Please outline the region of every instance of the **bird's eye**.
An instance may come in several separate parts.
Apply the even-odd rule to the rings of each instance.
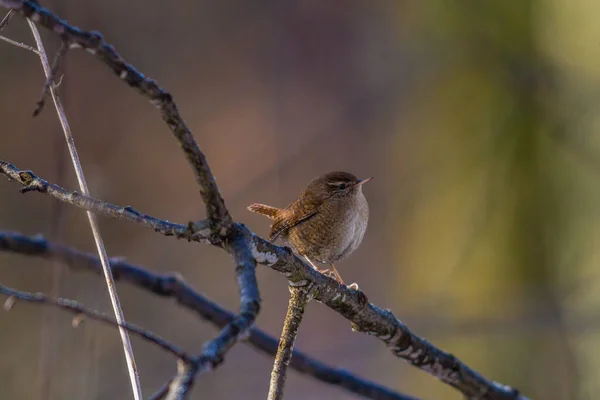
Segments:
[[[338,185],[338,188],[341,190],[343,190],[348,186],[344,183],[342,183]]]

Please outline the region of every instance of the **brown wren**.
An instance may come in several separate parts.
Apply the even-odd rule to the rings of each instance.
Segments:
[[[252,204],[247,208],[251,211],[261,214],[275,221],[270,228],[269,239],[273,243],[278,237],[300,255],[305,257],[316,270],[326,273],[330,270],[320,271],[313,262],[331,264],[333,272],[339,282],[344,283],[333,264],[348,256],[358,248],[366,231],[369,215],[368,203],[362,191],[362,185],[373,178],[359,179],[350,173],[337,171],[328,173],[311,181],[299,197],[285,208],[281,209],[261,204]]]

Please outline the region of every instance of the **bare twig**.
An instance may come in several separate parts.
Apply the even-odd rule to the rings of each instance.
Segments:
[[[50,71],[48,75],[40,97],[33,112],[34,117],[38,115],[42,111],[45,104],[45,99],[48,94],[50,90],[50,86],[58,87],[59,83],[56,82],[56,77],[62,61],[66,56],[68,49],[68,45],[63,41],[60,46],[54,58]]]
[[[178,303],[197,313],[202,318],[222,328],[233,320],[235,315],[199,293],[177,276],[156,274],[139,266],[133,265],[120,258],[115,258],[110,261],[115,280],[122,280],[160,296],[175,298]],[[66,265],[73,271],[89,271],[102,274],[100,260],[92,254],[81,252],[72,248],[46,241],[42,236],[31,237],[16,233],[0,231],[0,251],[38,257],[59,262]],[[329,384],[335,385],[367,398],[379,400],[414,400],[414,398],[403,395],[363,378],[356,376],[345,370],[331,367],[320,362],[297,350],[294,350],[290,366],[297,371]],[[255,349],[272,356],[276,355],[278,344],[277,340],[260,329],[251,328],[247,340]],[[170,382],[162,388],[163,393],[159,392],[155,393],[153,399],[165,398]]]
[[[279,400],[283,399],[285,382],[287,373],[287,368],[290,363],[292,356],[294,345],[306,306],[309,300],[309,293],[302,288],[290,287],[290,296],[288,308],[279,344],[272,371],[268,396],[268,400]]]
[[[0,40],[4,41],[15,46],[32,52],[38,55],[39,56],[40,54],[38,50],[30,46],[25,44],[11,39],[4,36],[0,35]]]
[[[60,356],[59,346],[56,346],[60,332],[57,326],[59,322],[57,313],[44,309],[42,325],[40,332],[41,346],[41,353],[39,359],[39,373],[40,381],[38,397],[45,397],[52,392],[53,383],[56,382],[54,373],[56,361]],[[48,222],[48,235],[54,240],[60,240],[65,230],[67,209],[68,205],[62,202],[54,202],[51,207],[50,218]],[[64,180],[69,166],[66,154],[67,150],[63,144],[61,134],[53,134],[53,143],[51,151],[55,159],[56,173],[57,179]],[[48,295],[58,297],[62,292],[62,288],[68,287],[67,269],[59,262],[54,259],[51,263],[51,280]],[[65,111],[69,108],[64,99],[68,100],[67,91],[68,87],[64,86],[60,91]]]
[[[167,222],[141,213],[128,206],[120,207],[89,197],[73,191],[68,191],[57,185],[48,182],[38,177],[32,171],[24,171],[9,163],[0,160],[0,172],[8,178],[16,181],[23,185],[22,192],[36,191],[50,195],[64,202],[99,215],[107,216],[116,219],[121,219],[136,223],[154,230],[166,236],[173,236],[191,241],[198,241],[208,243],[218,244],[222,242],[211,234],[209,221],[202,221],[185,225]]]
[[[0,39],[9,43],[13,45],[33,52],[39,55],[39,51],[30,46],[16,41],[6,37],[0,35]],[[0,22],[0,32],[7,26],[10,20],[16,13],[15,11],[11,9],[8,12]]]
[[[377,337],[389,347],[394,355],[407,361],[416,367],[425,371],[459,390],[467,397],[476,397],[486,400],[515,399],[522,400],[527,399],[514,389],[487,379],[450,354],[438,349],[426,340],[416,335],[389,310],[384,310],[370,303],[363,292],[345,286],[315,270],[293,254],[288,248],[282,248],[251,233],[251,246],[252,253],[257,262],[280,272],[286,276],[291,286],[303,286],[314,285],[315,298],[352,322],[353,330],[363,332]],[[38,177],[29,171],[23,171],[9,163],[0,161],[0,173],[23,185],[22,191],[36,191],[49,194],[59,199],[87,210],[114,218],[125,218],[116,210],[127,210],[127,219],[139,223],[144,226],[171,226],[173,230],[182,233],[178,237],[196,241],[212,243],[210,230],[205,228],[194,230],[182,225],[168,223],[149,216],[145,216],[129,208],[125,209],[71,192]],[[247,229],[240,225],[238,229]]]
[[[125,321],[123,313],[113,280],[106,251],[96,218],[93,213],[88,211],[87,214],[99,256],[102,263],[105,279],[109,295],[115,316],[119,326],[119,331],[128,368],[133,393],[135,400],[141,400],[143,396],[140,382],[133,351],[127,330],[121,326]],[[48,86],[65,138],[80,188],[84,194],[89,195],[89,191],[68,121],[57,92],[53,84],[53,72],[50,66],[40,34],[35,24],[30,19],[26,19],[34,37],[38,50],[40,54],[40,58],[47,81],[51,83]],[[59,51],[59,58],[62,51]]]
[[[8,12],[5,16],[0,22],[0,32],[7,26],[10,21],[11,18],[15,15],[15,11],[11,9]]]
[[[83,305],[73,300],[58,298],[53,298],[40,293],[30,293],[10,288],[0,283],[0,293],[6,295],[14,303],[15,299],[21,300],[29,302],[48,305],[68,311],[78,316],[82,315],[109,325],[125,329],[143,339],[153,343],[164,350],[172,354],[180,360],[187,361],[191,359],[184,351],[157,335],[136,325],[127,322],[120,324],[114,318],[107,315],[96,310],[88,309]]]

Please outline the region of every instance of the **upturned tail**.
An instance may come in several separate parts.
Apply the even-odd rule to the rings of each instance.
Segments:
[[[275,207],[273,207],[262,204],[255,203],[247,207],[248,210],[265,216],[269,218],[270,219],[275,220],[278,216],[281,210]]]

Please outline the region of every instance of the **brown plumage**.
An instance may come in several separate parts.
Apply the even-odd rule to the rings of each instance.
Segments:
[[[285,208],[281,209],[261,204],[253,204],[248,207],[249,210],[266,216],[274,221],[270,229],[269,240],[274,241],[279,237],[299,254],[307,258],[316,269],[314,262],[330,264],[339,281],[343,282],[333,264],[349,255],[358,248],[363,238],[368,222],[369,211],[367,202],[362,192],[362,185],[372,178],[360,179],[349,173],[336,171],[324,175],[311,181],[298,198]]]
[[[261,204],[256,203],[249,206],[248,205],[248,210],[265,216],[273,220],[277,219],[278,214],[281,210],[277,208]]]

